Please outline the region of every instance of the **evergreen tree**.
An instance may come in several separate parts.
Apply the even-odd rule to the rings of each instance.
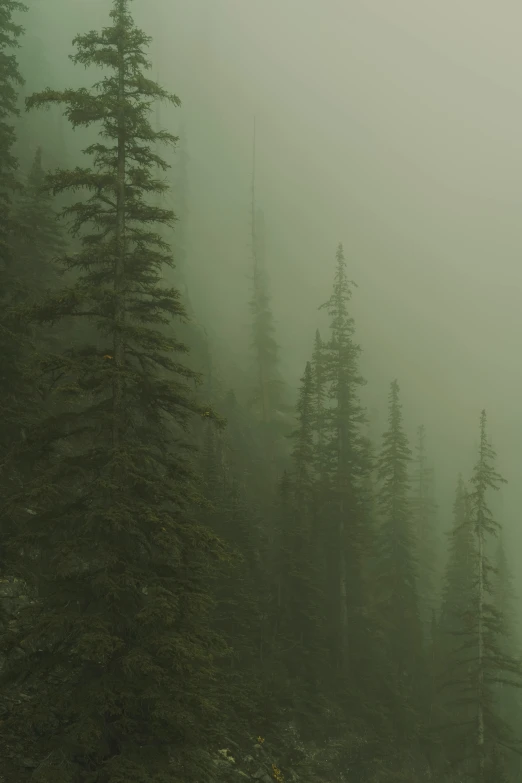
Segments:
[[[442,748],[451,749],[455,737],[459,743],[460,732],[467,731],[468,724],[474,720],[474,714],[468,702],[455,697],[455,688],[454,679],[459,677],[459,660],[462,643],[462,618],[469,616],[472,611],[472,597],[476,580],[475,540],[470,516],[469,495],[462,477],[459,474],[453,506],[453,520],[452,527],[448,535],[448,555],[445,568],[442,589],[442,598],[437,630],[435,650],[435,676],[437,687],[437,704],[436,723],[441,730],[440,739]],[[446,754],[441,750],[439,760]]]
[[[162,268],[170,263],[169,249],[153,228],[172,221],[172,213],[149,204],[148,196],[164,186],[152,176],[159,159],[151,148],[155,141],[175,142],[170,133],[153,131],[149,119],[151,105],[159,98],[180,102],[146,77],[148,37],[134,26],[127,0],[115,0],[109,27],[76,38],[75,64],[105,68],[106,74],[93,90],[44,91],[27,99],[28,108],[62,103],[73,127],[101,123],[101,137],[85,151],[93,157],[93,167],[54,172],[48,179],[54,192],[82,189],[90,196],[66,209],[82,242],[80,253],[66,257],[66,267],[77,272],[75,280],[35,312],[41,321],[59,321],[64,315],[92,320],[106,343],[102,351],[91,343],[65,351],[51,363],[61,410],[29,434],[28,447],[46,443],[29,489],[11,499],[5,512],[18,519],[29,495],[34,513],[18,525],[19,535],[9,543],[20,574],[38,589],[38,599],[28,610],[10,642],[10,649],[24,649],[23,657],[12,657],[4,673],[5,687],[23,687],[26,697],[3,725],[1,755],[5,758],[13,744],[23,742],[36,761],[41,783],[200,780],[207,775],[205,754],[217,713],[212,661],[221,644],[208,620],[212,602],[208,586],[213,564],[223,550],[214,534],[197,522],[193,510],[195,495],[184,432],[194,414],[213,415],[195,402],[188,383],[198,379],[181,362],[184,347],[161,327],[185,314],[177,291],[161,284]],[[22,553],[35,549],[41,554],[36,570]]]
[[[276,340],[274,320],[271,305],[268,281],[265,263],[265,230],[263,213],[257,209],[255,201],[256,150],[255,127],[254,130],[254,142],[251,199],[252,284],[252,293],[250,304],[252,319],[252,344],[254,355],[256,378],[254,404],[260,413],[261,420],[265,425],[274,423],[275,414],[281,401],[282,385],[279,369],[279,347]]]
[[[467,713],[459,726],[453,726],[452,738],[456,745],[448,745],[448,754],[453,764],[457,764],[467,779],[484,783],[493,783],[494,777],[505,765],[505,750],[517,747],[509,727],[499,713],[494,697],[497,683],[502,682],[510,686],[520,686],[520,670],[517,662],[503,652],[504,618],[494,603],[493,578],[494,570],[488,555],[488,546],[501,530],[501,525],[493,516],[489,504],[489,496],[505,481],[495,469],[496,455],[488,439],[486,427],[486,414],[483,410],[480,420],[480,433],[479,452],[470,483],[469,504],[469,517],[474,546],[472,563],[474,579],[471,592],[466,601],[467,609],[461,616],[460,644],[453,654],[449,684],[455,708],[466,705]]]
[[[412,456],[403,426],[398,384],[395,379],[391,384],[389,396],[388,430],[384,433],[382,450],[378,460],[378,477],[379,481],[378,502],[382,522],[379,537],[379,559],[376,575],[380,615],[386,641],[391,681],[391,691],[394,699],[395,723],[399,744],[404,748],[413,741],[418,729],[415,710],[419,705],[421,691],[424,687],[422,661],[422,633],[419,614],[417,587],[417,564],[416,559],[417,543],[414,532],[410,496],[409,469]]]
[[[25,30],[15,21],[17,13],[27,10],[26,6],[15,0],[0,0],[0,415],[2,422],[0,437],[0,473],[3,492],[20,480],[19,465],[13,461],[11,452],[23,437],[24,429],[31,420],[35,401],[28,328],[19,312],[21,288],[14,250],[15,241],[20,233],[13,210],[13,199],[20,187],[17,176],[18,162],[12,150],[16,140],[15,122],[19,112],[17,107],[18,89],[24,83],[19,70],[16,52],[20,45],[19,40]],[[0,571],[5,570],[5,550],[0,541]],[[7,529],[7,519],[3,518],[0,526],[0,540]]]
[[[39,146],[36,151],[26,184],[16,205],[15,214],[20,233],[15,246],[17,262],[17,278],[25,286],[25,295],[33,302],[38,301],[45,289],[58,284],[58,261],[66,247],[58,214],[54,208],[52,194],[46,186],[45,172],[42,165],[42,151]]]
[[[425,637],[431,644],[430,631],[433,613],[437,605],[436,597],[437,591],[437,555],[438,545],[436,529],[436,515],[437,507],[434,499],[433,486],[433,470],[428,466],[425,445],[425,428],[422,424],[417,431],[417,440],[412,487],[413,491],[411,506],[415,532],[418,545],[418,589],[420,613]]]
[[[495,569],[493,573],[492,588],[494,604],[502,621],[502,636],[499,642],[503,654],[520,661],[520,646],[517,633],[516,614],[516,600],[512,575],[509,565],[502,530],[496,540]],[[519,688],[508,687],[501,681],[497,688],[497,701],[499,713],[509,726],[520,727],[522,720],[522,697]],[[519,754],[508,753],[505,760],[513,778],[516,780],[522,770],[522,758]]]
[[[324,305],[330,318],[330,338],[323,346],[323,368],[326,385],[327,404],[322,421],[325,454],[324,471],[326,482],[326,505],[322,512],[326,514],[327,572],[330,579],[328,602],[331,608],[330,624],[332,635],[332,651],[336,668],[348,671],[348,659],[352,653],[358,656],[356,627],[361,624],[361,614],[364,603],[362,576],[361,547],[365,538],[364,525],[358,506],[358,466],[361,438],[361,425],[364,420],[364,413],[359,400],[359,389],[364,383],[358,368],[360,348],[354,341],[355,325],[349,309],[353,285],[347,276],[343,247],[339,244],[336,254],[336,268],[332,295]],[[352,670],[357,670],[352,659]]]
[[[324,663],[322,627],[320,616],[322,597],[319,587],[317,564],[315,556],[313,534],[314,506],[313,383],[311,364],[307,363],[303,377],[297,406],[298,426],[292,435],[294,443],[291,471],[283,476],[280,491],[280,503],[277,517],[275,575],[275,636],[277,647],[276,654],[283,664],[288,677],[287,689],[290,695],[290,707],[292,719],[301,730],[313,735],[313,727],[317,730],[317,708],[320,678]]]

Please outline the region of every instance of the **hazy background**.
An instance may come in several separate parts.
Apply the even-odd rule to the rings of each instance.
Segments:
[[[522,547],[520,471],[522,467],[522,266],[522,7],[519,2],[378,0],[134,0],[135,21],[153,36],[154,76],[183,100],[182,110],[162,109],[161,122],[178,131],[182,119],[190,155],[189,287],[197,316],[210,330],[221,351],[243,363],[248,348],[249,222],[253,116],[257,119],[258,203],[265,211],[269,271],[286,379],[295,386],[309,357],[315,328],[326,324],[317,307],[330,296],[336,243],[344,242],[351,275],[358,285],[353,304],[363,361],[368,406],[379,410],[378,430],[384,429],[387,386],[395,376],[400,380],[408,431],[425,422],[441,497],[441,521],[446,525],[458,470],[469,476],[481,408],[486,407],[501,470],[510,483],[502,495],[514,572]],[[109,0],[32,0],[21,64],[31,63],[26,90],[92,83],[92,75],[67,61],[73,35],[106,24]],[[76,164],[82,140],[57,127],[47,160],[65,149]],[[27,123],[54,122],[32,114]]]

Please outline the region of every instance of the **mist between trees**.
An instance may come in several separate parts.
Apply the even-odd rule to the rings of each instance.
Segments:
[[[243,259],[251,293],[245,302],[228,301],[227,307],[249,308],[249,360],[241,366],[213,336],[220,331],[190,302],[191,251],[185,228],[191,208],[189,133],[162,127],[160,105],[180,112],[182,103],[151,74],[149,54],[154,41],[133,21],[138,0],[107,0],[105,25],[74,38],[71,58],[86,84],[68,88],[55,73],[50,86],[26,97],[22,106],[25,7],[15,0],[0,0],[0,291],[0,483],[0,779],[6,783],[203,783],[241,778],[312,783],[459,781],[506,783],[520,779],[521,665],[515,599],[498,492],[503,484],[486,412],[477,410],[473,468],[453,478],[453,509],[438,496],[430,430],[419,422],[411,444],[397,378],[378,391],[388,412],[384,426],[367,411],[354,311],[353,258],[335,236],[319,261],[332,284],[328,299],[306,317],[311,326],[308,353],[298,390],[289,381],[268,273],[270,224],[258,202],[257,123],[252,124],[251,184],[243,195],[250,242]],[[76,128],[87,140],[81,155],[69,152],[69,140]]]

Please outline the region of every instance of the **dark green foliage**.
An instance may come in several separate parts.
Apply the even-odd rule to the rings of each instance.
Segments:
[[[492,537],[496,537],[502,528],[494,517],[489,506],[490,493],[499,489],[504,480],[495,469],[496,455],[488,439],[486,427],[486,413],[481,413],[479,452],[470,483],[467,512],[463,527],[461,548],[472,530],[473,548],[467,543],[467,549],[471,554],[472,582],[467,577],[469,594],[459,596],[460,624],[456,632],[460,641],[451,652],[446,685],[450,695],[449,716],[451,735],[446,745],[446,751],[452,764],[457,765],[466,779],[485,783],[504,761],[505,750],[517,745],[506,722],[502,719],[495,701],[497,683],[519,687],[521,671],[518,662],[504,652],[503,636],[505,632],[503,615],[495,605],[493,576],[494,570],[488,555],[488,547]],[[464,563],[463,575],[470,571]],[[461,582],[461,593],[465,585]]]
[[[42,149],[38,148],[35,155],[26,183],[16,203],[15,214],[20,233],[15,242],[17,281],[23,288],[25,293],[24,297],[33,303],[40,298],[46,289],[58,284],[58,263],[61,255],[65,252],[66,246],[57,213],[54,208],[52,195],[47,186],[45,172],[42,165]]]
[[[11,151],[15,141],[15,131],[13,121],[18,114],[18,89],[24,82],[20,73],[16,56],[13,50],[20,46],[19,39],[23,32],[23,28],[15,22],[16,14],[28,10],[24,4],[15,0],[0,0],[0,7],[0,182],[0,268],[4,274],[6,264],[11,260],[10,244],[14,228],[11,211],[12,194],[20,187],[15,175],[19,164]]]
[[[213,604],[208,582],[222,549],[214,534],[197,521],[193,509],[196,498],[184,432],[194,414],[213,415],[196,403],[188,383],[198,378],[181,363],[184,346],[162,328],[185,314],[177,291],[162,286],[161,269],[170,263],[169,249],[154,230],[154,224],[171,223],[173,214],[150,205],[148,197],[164,187],[152,176],[152,167],[164,165],[150,147],[157,141],[175,142],[169,133],[153,130],[148,119],[152,102],[160,98],[180,103],[145,76],[147,37],[133,25],[126,0],[115,0],[110,27],[75,38],[77,64],[101,66],[107,73],[93,90],[46,91],[27,99],[28,108],[62,103],[73,127],[101,122],[102,134],[85,152],[93,157],[93,167],[57,172],[48,178],[54,192],[84,190],[88,198],[65,209],[82,244],[79,254],[65,256],[65,268],[78,272],[73,282],[34,311],[40,322],[56,322],[65,316],[87,319],[98,328],[104,347],[87,343],[56,355],[48,365],[60,411],[28,434],[28,447],[48,448],[36,466],[32,482],[19,497],[11,497],[6,513],[18,521],[19,535],[10,544],[18,573],[38,590],[38,601],[29,607],[9,644],[25,650],[23,658],[14,658],[4,674],[5,686],[20,687],[27,697],[4,725],[2,757],[21,739],[39,764],[38,781],[96,783],[189,781],[207,776],[205,756],[217,718],[218,702],[213,700],[214,657],[222,645],[207,621]],[[37,568],[18,552],[42,552]],[[33,514],[22,516],[29,497]]]
[[[254,354],[256,378],[255,390],[252,402],[263,423],[274,425],[276,412],[281,404],[283,387],[279,369],[279,348],[276,338],[275,324],[271,306],[271,301],[265,261],[265,226],[262,212],[255,209],[253,191],[252,222],[252,294],[250,302],[252,321],[252,346]]]
[[[437,569],[438,563],[438,543],[436,527],[437,506],[434,499],[433,471],[428,464],[425,445],[425,428],[421,425],[417,431],[417,441],[415,450],[414,469],[412,480],[412,489],[411,508],[413,521],[418,547],[417,553],[418,567],[418,588],[420,615],[422,620],[425,639],[431,644],[430,628],[433,614],[438,605],[437,595],[438,575]]]
[[[330,338],[321,345],[316,337],[315,382],[316,414],[321,434],[323,456],[319,453],[322,484],[321,489],[323,501],[320,512],[324,517],[323,546],[328,583],[326,589],[330,628],[332,661],[335,667],[348,670],[351,655],[359,656],[354,638],[362,639],[355,629],[359,626],[361,632],[361,613],[364,602],[364,591],[361,557],[366,536],[359,506],[361,431],[364,415],[358,395],[363,381],[358,368],[360,348],[354,341],[355,325],[349,309],[353,284],[348,280],[342,244],[338,245],[336,256],[336,266],[332,296],[323,306],[330,316]],[[357,671],[354,658],[351,662],[352,671]],[[325,400],[324,408],[320,411],[323,393]],[[325,392],[320,388],[324,377]]]
[[[290,715],[292,722],[309,736],[317,732],[317,709],[323,675],[325,649],[321,613],[324,597],[321,592],[317,554],[314,546],[315,494],[313,416],[313,384],[311,364],[307,363],[303,377],[297,406],[298,426],[292,435],[294,444],[290,473],[285,473],[281,482],[278,508],[276,513],[273,611],[275,654],[287,673],[288,680],[286,688],[289,694]]]
[[[414,713],[418,709],[423,682],[422,635],[419,613],[417,589],[417,543],[414,532],[410,496],[409,469],[411,461],[411,453],[403,426],[398,384],[396,380],[391,383],[389,398],[388,431],[384,432],[382,450],[378,460],[378,476],[379,482],[378,503],[382,522],[379,534],[379,557],[376,572],[376,590],[379,614],[384,635],[392,685],[394,720],[398,738],[404,748],[411,742],[417,730],[418,717]]]

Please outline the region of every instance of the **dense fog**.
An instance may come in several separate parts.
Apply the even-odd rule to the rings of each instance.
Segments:
[[[182,232],[184,248],[182,295],[190,301],[191,317],[205,332],[213,362],[225,388],[234,388],[243,405],[253,366],[249,302],[252,288],[251,233],[252,168],[255,156],[255,203],[264,215],[266,268],[288,406],[294,406],[306,362],[310,359],[316,328],[327,331],[330,317],[318,307],[330,297],[338,242],[344,245],[348,278],[356,283],[351,304],[356,341],[361,347],[362,401],[370,415],[370,430],[377,448],[386,426],[389,382],[398,378],[406,433],[413,444],[419,424],[426,427],[429,461],[434,470],[440,541],[450,528],[457,475],[469,476],[476,460],[481,409],[487,410],[489,436],[498,455],[497,470],[508,480],[491,503],[504,527],[504,543],[515,584],[517,621],[521,616],[522,572],[517,563],[522,551],[521,431],[522,215],[522,53],[519,43],[522,8],[507,0],[494,3],[448,0],[428,5],[408,0],[351,0],[134,0],[131,11],[137,25],[152,37],[150,77],[181,98],[181,108],[157,104],[151,122],[178,135],[186,166]],[[44,168],[87,166],[81,151],[97,137],[95,128],[72,130],[59,109],[25,113],[22,100],[39,90],[90,87],[97,78],[94,70],[70,62],[75,35],[107,26],[110,0],[31,0],[17,57],[26,84],[21,88],[16,151],[26,171],[37,147],[43,147]],[[179,197],[174,186],[161,203],[179,212]],[[176,152],[164,153],[175,175],[179,168]],[[175,272],[165,270],[165,281],[179,286]]]

